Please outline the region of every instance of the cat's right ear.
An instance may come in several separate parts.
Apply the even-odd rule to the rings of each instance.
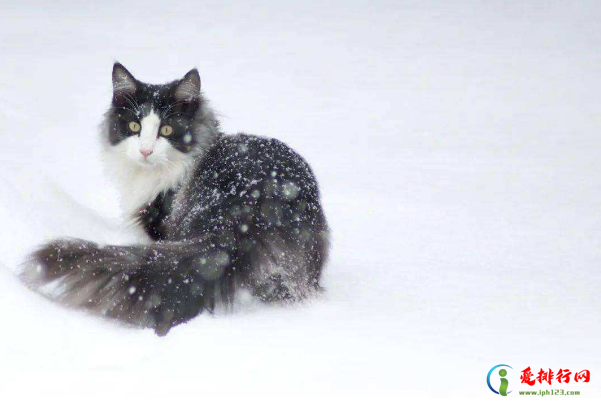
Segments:
[[[113,67],[112,75],[113,91],[113,96],[117,98],[122,95],[127,94],[132,95],[135,93],[137,84],[136,85],[136,80],[132,74],[120,63],[116,62]]]
[[[199,74],[198,70],[194,68],[187,73],[178,83],[176,86],[174,95],[176,100],[186,102],[191,102],[198,101],[200,94],[201,83]]]

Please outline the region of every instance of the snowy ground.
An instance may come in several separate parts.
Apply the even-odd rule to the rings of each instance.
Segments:
[[[144,398],[202,401],[212,397],[284,402],[310,398],[372,397],[370,402],[439,399],[480,402],[497,397],[485,386],[488,369],[501,363],[513,366],[509,387],[519,391],[519,371],[527,367],[592,371],[592,382],[560,386],[581,392],[580,402],[597,402],[601,396],[601,297],[601,158],[601,7],[593,1],[281,1],[123,2],[27,1],[5,0],[0,5],[0,379],[0,401],[12,403],[31,398],[65,402],[144,402]],[[14,277],[24,256],[42,241],[63,235],[114,243],[135,242],[135,234],[120,224],[116,190],[101,174],[96,128],[110,98],[110,68],[118,59],[143,81],[164,82],[181,76],[194,65],[200,69],[204,90],[222,116],[224,129],[278,137],[302,153],[313,166],[322,187],[324,203],[333,232],[333,252],[323,283],[328,292],[320,299],[294,308],[240,307],[233,315],[201,316],[164,338],[55,306],[25,289]]]

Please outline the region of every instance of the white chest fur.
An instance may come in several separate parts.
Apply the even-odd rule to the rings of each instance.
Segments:
[[[141,207],[153,201],[160,193],[179,186],[184,181],[194,162],[195,158],[182,153],[168,145],[163,145],[159,148],[155,147],[156,160],[152,162],[142,161],[139,157],[140,139],[135,135],[114,146],[106,145],[103,155],[106,170],[115,182],[121,195],[121,206],[126,216],[130,218],[136,215]],[[163,138],[159,140],[168,143]]]

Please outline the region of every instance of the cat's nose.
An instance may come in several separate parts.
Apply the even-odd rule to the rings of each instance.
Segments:
[[[140,153],[144,156],[145,160],[150,155],[153,153],[153,150],[144,149],[140,149]]]

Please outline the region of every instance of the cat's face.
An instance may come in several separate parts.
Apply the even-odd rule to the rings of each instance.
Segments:
[[[191,158],[199,153],[214,130],[214,119],[200,93],[200,79],[197,69],[190,70],[183,78],[164,85],[154,85],[141,82],[119,63],[115,63],[112,74],[113,88],[112,105],[106,114],[105,129],[109,149],[135,164],[150,169],[159,166],[172,166],[184,159]]]

